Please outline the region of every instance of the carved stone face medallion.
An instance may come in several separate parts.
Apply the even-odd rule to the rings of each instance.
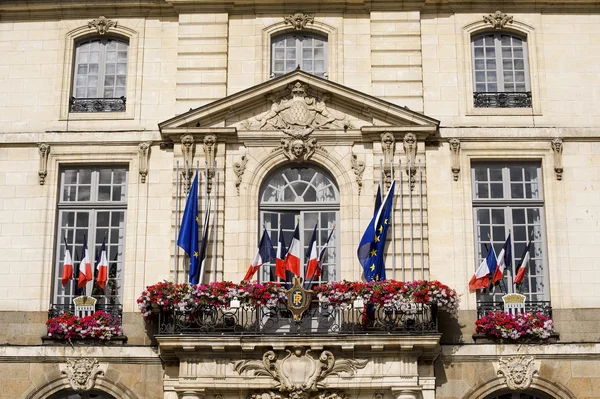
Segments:
[[[62,374],[66,374],[73,389],[80,391],[87,391],[93,388],[97,374],[104,374],[104,370],[100,366],[98,360],[86,358],[80,359],[68,359],[66,365],[61,364],[60,366]]]

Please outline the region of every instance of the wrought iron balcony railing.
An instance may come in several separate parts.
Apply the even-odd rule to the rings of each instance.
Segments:
[[[126,109],[126,98],[122,96],[118,98],[80,98],[70,97],[70,112],[76,113],[97,112],[124,112]]]
[[[540,313],[546,316],[552,317],[552,308],[549,301],[525,301],[525,312]],[[490,312],[504,312],[504,304],[502,301],[496,302],[488,301],[490,302],[477,302],[477,315],[478,319]]]
[[[531,92],[474,92],[474,104],[475,108],[532,108],[532,97]]]
[[[220,308],[210,305],[201,306],[191,311],[177,311],[159,314],[158,335],[190,334],[195,335],[282,335],[290,334],[305,335],[343,335],[376,334],[418,335],[437,332],[437,309],[420,304],[414,304],[401,308],[390,307],[346,308],[335,307],[313,303],[311,308],[305,312],[301,320],[295,321],[287,307],[256,307]]]
[[[74,304],[52,304],[48,312],[48,319],[52,318],[57,317],[64,313],[75,314],[75,308]],[[123,308],[121,304],[96,304],[96,310],[102,310],[114,316],[118,316],[122,321]]]

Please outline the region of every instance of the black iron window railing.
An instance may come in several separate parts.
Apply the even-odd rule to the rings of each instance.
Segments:
[[[525,312],[532,313],[540,313],[551,318],[552,316],[552,308],[549,301],[526,301],[525,304]],[[484,316],[490,312],[504,312],[504,304],[502,301],[496,302],[489,301],[483,302],[477,302],[477,315],[478,319]]]
[[[57,317],[64,313],[75,315],[75,308],[74,304],[52,304],[48,312],[48,317],[49,319]],[[120,321],[122,318],[123,308],[121,304],[96,304],[95,307],[96,311],[101,310],[106,312],[110,314],[115,317],[119,317]]]
[[[334,334],[347,335],[380,333],[406,335],[434,333],[438,332],[437,319],[437,309],[420,304],[414,304],[401,308],[377,306],[346,309],[313,303],[311,308],[305,312],[301,320],[294,320],[289,310],[284,307],[257,307],[221,308],[210,305],[199,306],[192,311],[180,310],[159,314],[158,335],[189,334],[275,335],[295,334],[302,335],[330,335]]]
[[[124,112],[126,109],[126,98],[122,96],[118,98],[79,98],[71,97],[69,111],[75,113],[98,112]]]
[[[531,92],[474,92],[474,104],[475,108],[532,108],[532,97]]]

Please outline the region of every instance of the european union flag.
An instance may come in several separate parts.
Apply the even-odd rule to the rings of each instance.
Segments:
[[[372,281],[378,281],[386,279],[384,260],[384,250],[386,243],[386,237],[388,229],[392,222],[390,218],[393,202],[395,182],[393,182],[384,200],[365,231],[359,245],[357,252],[358,258],[363,268],[364,275],[367,282]]]
[[[197,285],[198,281],[199,253],[198,230],[198,174],[197,172],[189,191],[184,212],[178,237],[177,244],[180,247],[187,253],[190,258],[189,275],[190,277],[189,282]]]

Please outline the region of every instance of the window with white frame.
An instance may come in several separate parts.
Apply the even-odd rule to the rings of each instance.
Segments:
[[[74,297],[84,294],[98,298],[98,305],[112,305],[121,304],[124,255],[128,171],[126,166],[87,167],[69,166],[61,169],[59,190],[56,253],[53,304],[58,305],[70,305]],[[77,280],[84,244],[86,242],[94,274],[94,280],[81,289],[77,288]],[[96,267],[103,241],[106,245],[108,265],[108,280],[103,290],[96,282]],[[68,281],[64,288],[61,282],[65,249],[69,249],[73,262],[73,279]]]
[[[75,53],[72,94],[70,112],[90,112],[125,111],[125,105],[127,81],[128,57],[129,44],[125,40],[114,38],[92,38],[81,41],[76,44]]]
[[[485,290],[479,296],[480,300],[498,302],[505,293],[518,292],[526,295],[528,301],[549,301],[547,263],[544,234],[544,205],[542,191],[541,166],[537,163],[474,163],[471,170],[472,180],[473,203],[477,253],[476,266],[486,257],[490,243],[494,246],[494,250],[499,254],[510,232],[513,249],[511,267],[507,269],[503,279],[491,289]],[[524,281],[519,287],[514,287],[513,280],[529,240],[531,240],[530,260]]]
[[[531,96],[527,44],[526,38],[506,32],[484,33],[473,37],[471,43],[473,67],[473,82],[475,103],[475,107],[505,107],[526,108],[531,107]]]
[[[306,273],[306,264],[308,260],[305,256],[315,227],[317,226],[316,246],[319,253],[325,247],[321,277],[312,279],[313,284],[335,280],[337,276],[336,266],[338,257],[337,242],[337,234],[335,230],[329,242],[327,240],[338,218],[339,210],[339,191],[333,179],[325,172],[312,166],[306,166],[296,166],[277,171],[267,178],[261,190],[260,201],[261,226],[265,226],[276,249],[279,238],[279,232],[282,231],[286,247],[290,245],[296,225],[299,225],[300,241],[303,255],[302,264],[302,274]],[[275,273],[275,264],[264,264],[261,278],[264,282],[277,280]],[[312,276],[306,276],[309,281]]]
[[[271,76],[279,76],[299,68],[304,71],[322,77],[327,77],[327,38],[322,36],[300,32],[280,35],[273,38],[271,46]]]

